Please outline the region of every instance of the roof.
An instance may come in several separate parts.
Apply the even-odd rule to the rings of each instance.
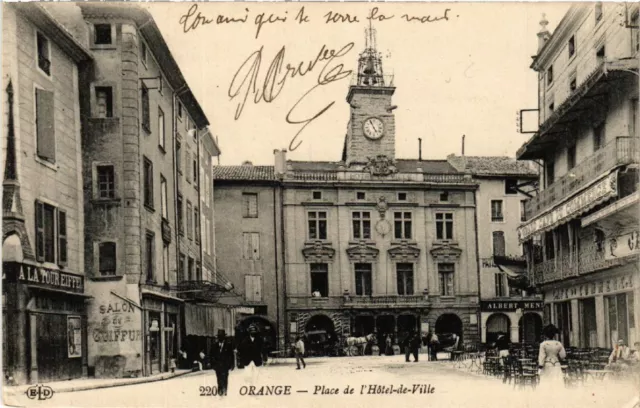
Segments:
[[[460,156],[450,155],[448,158],[449,163],[454,166],[461,172],[468,172],[475,176],[515,176],[529,178],[537,178],[538,174],[529,164],[527,161],[521,161],[505,156]]]
[[[243,165],[238,166],[213,166],[213,180],[237,180],[250,181],[254,180],[265,181],[275,181],[276,179],[274,171],[274,166],[265,166]]]
[[[5,5],[14,7],[21,12],[36,25],[41,28],[45,35],[49,37],[77,63],[94,60],[90,51],[78,41],[66,27],[59,23],[53,15],[39,4],[33,2],[29,3],[25,2],[23,3],[10,3]]]
[[[435,174],[454,174],[460,172],[445,160],[427,160],[396,159],[395,164],[399,173],[418,173],[419,167],[422,173]],[[288,160],[287,165],[292,167],[293,171],[320,172],[335,172],[345,165],[343,162],[327,162],[293,161]]]
[[[117,19],[132,20],[137,24],[138,28],[147,41],[148,47],[155,57],[162,71],[170,85],[174,90],[193,119],[198,128],[203,128],[209,125],[209,121],[188,85],[162,34],[153,17],[149,11],[139,6],[131,4],[112,4],[83,2],[77,4],[81,9],[85,18],[108,19]]]

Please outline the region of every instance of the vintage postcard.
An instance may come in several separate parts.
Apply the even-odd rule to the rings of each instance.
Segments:
[[[7,406],[50,407],[542,407],[640,408],[639,76],[639,7],[637,3],[426,3],[286,2],[5,2],[2,6],[2,375],[2,401]]]

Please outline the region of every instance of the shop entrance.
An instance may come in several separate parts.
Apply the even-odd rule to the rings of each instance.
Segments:
[[[64,380],[82,377],[82,372],[81,359],[80,355],[75,358],[74,354],[79,354],[78,351],[68,349],[70,344],[67,331],[67,315],[45,314],[36,314],[31,322],[35,321],[36,327],[37,358],[38,374],[38,382],[47,382],[57,380]],[[30,333],[35,333],[32,329]]]
[[[152,375],[161,372],[161,352],[160,329],[160,313],[152,312],[147,313],[149,317],[148,330],[148,346],[150,366],[150,374]]]
[[[521,343],[536,343],[540,341],[542,330],[542,320],[540,316],[536,313],[526,313],[519,319],[519,335]]]

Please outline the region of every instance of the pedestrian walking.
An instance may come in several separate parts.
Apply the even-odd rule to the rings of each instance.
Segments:
[[[306,364],[303,358],[304,356],[305,350],[305,346],[303,341],[301,337],[297,335],[294,347],[294,349],[297,367],[298,371],[301,368],[299,363],[302,363],[303,368],[306,368]]]
[[[541,369],[540,380],[540,387],[550,392],[556,390],[564,385],[563,374],[561,367],[561,360],[566,358],[566,352],[562,343],[554,339],[559,330],[552,324],[550,324],[543,329],[543,333],[546,339],[540,344],[538,360],[539,368]]]
[[[263,352],[263,343],[261,337],[260,339],[256,326],[249,326],[248,335],[240,344],[238,348],[239,353],[242,364],[248,371],[248,379],[253,383],[255,383],[257,372],[257,367],[263,366],[262,350]]]
[[[430,337],[429,344],[430,353],[431,357],[431,361],[437,361],[437,353],[439,345],[439,339],[436,333],[434,332],[433,332]]]
[[[210,353],[212,361],[212,367],[216,373],[217,381],[217,390],[219,396],[227,396],[229,372],[234,369],[234,359],[233,348],[229,341],[227,340],[225,330],[219,329],[217,335],[217,341],[212,348]]]
[[[410,357],[413,353],[414,362],[418,362],[419,349],[420,345],[420,338],[416,333],[412,332],[407,337],[403,345],[405,349],[405,361],[410,363]]]

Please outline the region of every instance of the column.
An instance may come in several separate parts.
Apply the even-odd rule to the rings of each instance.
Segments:
[[[481,315],[481,343],[486,343],[486,330],[487,326],[486,324],[488,317],[483,312]]]
[[[579,304],[577,299],[573,299],[570,301],[571,307],[571,317],[570,315],[571,322],[570,343],[573,346],[579,346],[580,342],[580,333],[579,310]]]
[[[512,343],[518,343],[520,342],[519,335],[519,320],[518,315],[514,314],[512,315],[516,318],[512,319],[511,320],[511,316],[509,316],[510,319],[512,324],[511,325],[510,331],[511,331],[510,339]]]
[[[37,315],[31,313],[29,314],[30,326],[30,336],[29,334],[31,355],[30,357],[31,361],[30,366],[30,383],[34,384],[38,383],[38,375],[37,352]]]
[[[596,325],[597,335],[597,341],[598,347],[607,347],[606,342],[606,333],[605,316],[604,295],[596,295],[595,298]]]

